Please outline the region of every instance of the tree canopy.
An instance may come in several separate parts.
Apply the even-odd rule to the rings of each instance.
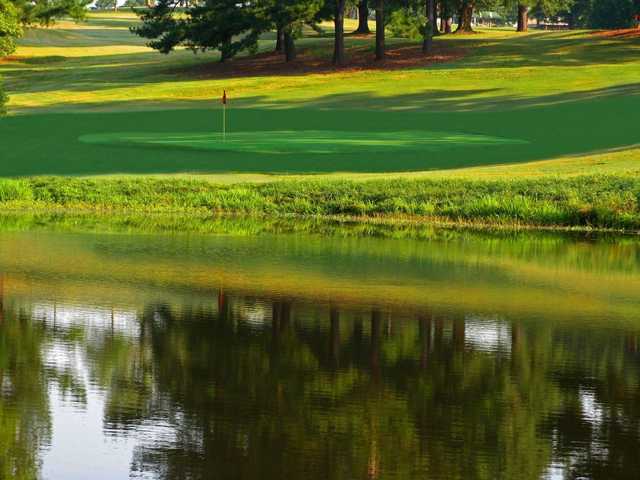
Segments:
[[[22,32],[19,21],[19,13],[15,6],[9,0],[0,0],[0,57],[8,55],[15,51],[15,40]]]
[[[341,64],[344,60],[344,16],[347,0],[259,0],[244,3],[233,0],[204,0],[182,10],[179,16],[174,12],[185,4],[180,0],[161,0],[154,6],[141,13],[142,24],[132,29],[134,33],[150,40],[149,45],[163,53],[168,53],[181,44],[195,51],[220,50],[222,62],[245,50],[256,50],[259,36],[269,30],[277,31],[276,51],[284,53],[287,61],[295,59],[295,39],[299,37],[304,24],[314,26],[321,20],[334,20],[334,63]],[[469,32],[473,30],[474,20],[480,11],[498,11],[504,18],[517,19],[517,31],[528,31],[530,13],[539,21],[564,22],[572,26],[602,28],[620,28],[632,26],[640,12],[640,0],[408,0],[375,0],[376,32],[376,59],[383,59],[385,46],[384,30],[388,28],[394,34],[414,39],[423,38],[423,52],[427,55],[431,53],[431,37],[438,32],[451,33],[454,16],[457,23],[457,32]],[[368,1],[358,3],[359,16],[369,16]],[[357,32],[366,32],[360,20]]]

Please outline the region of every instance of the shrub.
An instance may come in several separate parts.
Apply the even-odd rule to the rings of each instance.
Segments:
[[[418,40],[423,37],[426,20],[424,15],[405,9],[400,9],[393,12],[390,18],[388,28],[392,36],[406,38],[413,40]]]

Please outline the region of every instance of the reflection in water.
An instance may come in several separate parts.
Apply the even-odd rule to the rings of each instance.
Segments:
[[[491,238],[422,241],[328,239],[329,249],[308,239],[281,237],[277,239],[115,237],[95,235],[34,235],[0,234],[0,479],[9,478],[273,478],[418,478],[440,479],[635,478],[640,470],[640,365],[637,280],[640,258],[637,245],[542,237],[527,240]],[[556,298],[563,298],[573,306],[557,307]]]

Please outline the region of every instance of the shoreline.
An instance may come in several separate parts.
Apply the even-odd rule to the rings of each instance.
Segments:
[[[205,221],[220,217],[252,219],[256,221],[319,222],[346,224],[378,225],[388,227],[427,227],[451,229],[579,232],[588,233],[640,234],[640,178],[634,175],[609,175],[602,174],[560,178],[542,178],[510,180],[429,179],[411,180],[372,180],[366,181],[336,180],[284,181],[273,183],[216,184],[198,180],[145,178],[141,179],[87,179],[64,177],[42,177],[19,179],[0,179],[0,214],[94,215],[100,217],[144,216],[182,217],[187,220]]]

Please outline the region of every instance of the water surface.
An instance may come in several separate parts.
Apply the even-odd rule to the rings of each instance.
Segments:
[[[589,237],[548,234],[476,234],[433,231],[417,239],[370,235],[260,234],[95,233],[16,228],[16,223],[0,233],[0,478],[99,479],[137,478],[308,479],[579,479],[638,479],[640,464],[640,242],[634,238]]]

